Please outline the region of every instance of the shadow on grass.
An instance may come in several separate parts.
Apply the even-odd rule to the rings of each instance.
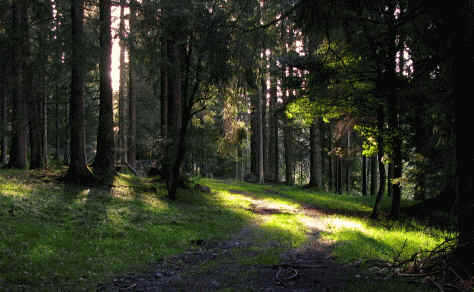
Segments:
[[[208,241],[225,239],[230,233],[249,223],[247,211],[234,208],[225,208],[220,200],[213,195],[206,195],[180,190],[178,200],[172,204],[166,200],[162,192],[157,194],[141,181],[131,177],[122,178],[125,187],[119,192],[115,192],[114,187],[89,188],[63,184],[28,184],[28,180],[20,179],[23,173],[19,172],[0,173],[0,205],[4,210],[14,209],[12,216],[2,210],[0,224],[0,290],[6,287],[15,290],[58,290],[93,289],[100,282],[110,281],[112,277],[127,271],[135,271],[146,268],[146,264],[189,249],[194,241],[201,239]]]

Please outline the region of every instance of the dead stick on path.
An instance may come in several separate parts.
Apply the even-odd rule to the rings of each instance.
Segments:
[[[325,265],[307,265],[289,264],[276,264],[271,266],[272,269],[281,268],[287,268],[302,269],[321,268],[326,268],[329,266]]]
[[[429,281],[435,286],[439,289],[440,292],[444,292],[444,290],[441,285],[433,280],[434,279],[428,278],[428,282]]]
[[[397,276],[404,277],[423,277],[437,274],[441,272],[442,271],[434,271],[436,272],[427,273],[413,274],[397,273]]]

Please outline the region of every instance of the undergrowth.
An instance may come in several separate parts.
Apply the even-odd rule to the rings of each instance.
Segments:
[[[171,202],[167,200],[164,186],[129,174],[118,174],[112,185],[105,187],[82,187],[60,183],[56,179],[64,170],[60,169],[46,172],[30,171],[0,170],[0,290],[90,290],[120,274],[145,270],[149,264],[193,248],[193,241],[202,240],[207,242],[228,240],[232,234],[249,224],[258,224],[259,234],[254,240],[259,246],[252,257],[239,257],[239,263],[245,265],[278,264],[279,255],[286,250],[300,246],[307,240],[310,229],[316,228],[321,232],[323,239],[334,243],[333,254],[341,262],[364,261],[375,259],[388,261],[395,256],[406,257],[413,253],[436,245],[450,234],[412,222],[397,223],[387,220],[375,221],[365,218],[371,207],[371,198],[343,196],[286,186],[261,185],[205,179],[198,182],[210,186],[213,192],[207,195],[189,190],[179,190],[177,202]],[[266,216],[264,220],[256,220],[260,217],[252,211],[252,205],[257,201],[284,211]],[[323,210],[325,215],[312,221],[300,212],[302,208],[310,205]],[[267,242],[278,242],[269,249],[261,248]],[[382,209],[389,206],[385,201]]]

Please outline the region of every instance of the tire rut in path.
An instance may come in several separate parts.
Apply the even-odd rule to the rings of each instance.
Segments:
[[[113,282],[97,286],[97,291],[213,291],[227,288],[233,291],[339,291],[343,289],[344,283],[352,277],[353,271],[343,265],[336,263],[330,255],[331,243],[322,241],[316,224],[308,224],[309,238],[305,244],[299,248],[287,250],[281,253],[281,243],[269,241],[263,243],[256,240],[262,233],[258,224],[273,214],[285,213],[289,210],[278,210],[274,207],[269,208],[263,201],[249,195],[252,200],[251,209],[258,215],[255,223],[245,227],[234,235],[229,240],[217,242],[206,242],[202,240],[197,240],[191,243],[195,246],[185,253],[151,264],[146,273],[130,274],[115,278]],[[250,259],[258,256],[261,251],[270,249],[278,251],[279,264],[269,266],[245,263],[246,258]],[[317,221],[321,213],[316,209],[309,206],[305,206],[296,210],[304,214],[309,220]]]

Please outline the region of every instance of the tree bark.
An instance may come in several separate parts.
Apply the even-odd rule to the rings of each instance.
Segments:
[[[321,182],[321,178],[322,174],[321,169],[321,148],[320,123],[322,122],[319,117],[315,117],[311,125],[310,130],[310,186],[318,188],[321,188],[322,183]]]
[[[126,85],[126,78],[125,53],[126,49],[125,34],[125,17],[124,12],[126,4],[126,0],[120,0],[120,22],[119,26],[120,50],[120,54],[119,58],[120,62],[120,75],[119,98],[119,122],[118,145],[118,158],[120,163],[124,163],[127,162],[127,118],[127,114]]]
[[[259,133],[258,126],[258,103],[257,99],[255,95],[251,95],[250,99],[251,103],[250,124],[251,129],[250,144],[250,172],[253,177],[257,178],[258,176],[258,133]]]
[[[64,107],[64,133],[64,145],[63,150],[64,148],[63,157],[63,164],[69,164],[70,159],[69,154],[69,136],[71,136],[66,134],[70,131],[69,122],[68,118],[70,117],[68,109],[69,103],[70,102],[66,102],[65,106]]]
[[[336,159],[337,171],[337,178],[336,189],[338,194],[342,194],[342,159],[341,157],[337,157]]]
[[[12,132],[12,137],[10,154],[9,167],[23,169],[27,169],[27,138],[28,126],[27,105],[28,79],[27,72],[29,53],[28,26],[28,1],[24,0],[17,0],[12,6],[12,17],[13,45],[11,53],[12,59],[12,68],[13,82],[11,91],[13,103]]]
[[[384,106],[381,102],[377,108],[377,142],[378,158],[379,180],[379,187],[375,203],[372,211],[371,218],[378,218],[379,214],[380,206],[383,195],[385,188],[385,167],[383,163],[382,159],[384,155],[384,129],[385,119],[384,110]]]
[[[349,130],[347,134],[347,153],[345,161],[345,169],[346,175],[345,173],[346,183],[346,192],[349,193],[350,191],[350,180],[351,182],[350,175],[351,160],[350,155],[350,149],[351,145],[350,138],[351,131]]]
[[[167,42],[168,48],[167,48],[169,60],[170,67],[168,73],[168,140],[166,161],[165,165],[168,173],[167,182],[168,197],[172,200],[176,200],[176,193],[181,169],[181,164],[184,158],[185,145],[184,144],[184,134],[186,129],[183,129],[183,113],[182,78],[182,74],[181,70],[182,66],[182,52],[180,42],[177,35],[169,35],[169,38]]]
[[[376,190],[376,179],[377,175],[376,170],[376,160],[377,160],[375,155],[374,155],[369,158],[370,160],[370,196],[375,196]]]
[[[70,119],[70,160],[67,178],[77,183],[89,183],[92,177],[87,165],[87,160],[85,150],[85,122],[84,93],[84,70],[82,64],[84,56],[83,53],[83,10],[84,0],[72,0],[71,5],[72,33],[71,79],[71,93],[69,105]]]
[[[111,50],[112,46],[111,37],[111,0],[100,0],[100,39],[101,49],[99,69],[100,71],[100,100],[99,123],[97,137],[97,151],[93,166],[95,172],[99,176],[104,178],[115,172],[114,165],[115,150],[113,112],[113,99],[110,73],[111,67]]]
[[[7,164],[7,160],[8,132],[8,89],[7,78],[3,78],[0,82],[0,153],[1,151],[0,163]],[[0,68],[0,74],[3,76],[8,76],[8,74],[6,73],[8,66]]]
[[[328,159],[327,151],[325,150],[327,147],[326,138],[326,134],[327,130],[324,122],[321,118],[319,124],[320,137],[319,135],[320,143],[320,151],[321,167],[321,171],[320,188],[327,190],[326,186],[327,170],[327,157]]]
[[[264,116],[263,118],[264,108],[263,103],[265,98],[265,82],[263,76],[261,80],[261,85],[258,89],[259,92],[258,97],[258,112],[257,110],[258,116],[258,153],[259,151],[258,160],[258,172],[259,184],[264,184],[264,125]]]
[[[390,162],[388,166],[387,179],[387,196],[390,197],[392,196],[392,181],[391,181],[393,174],[393,164],[391,163]]]
[[[334,191],[334,165],[333,160],[334,162],[334,156],[329,154],[328,159],[328,181],[329,191]],[[333,146],[332,143],[332,127],[330,123],[327,128],[328,131],[327,136],[328,150],[331,151]]]
[[[270,99],[269,122],[269,129],[270,133],[269,138],[269,157],[270,169],[267,175],[271,181],[278,182],[279,180],[279,152],[278,145],[279,141],[278,136],[278,120],[275,111],[278,102],[277,95],[277,84],[276,77],[272,75],[272,70],[271,69],[270,78]]]
[[[362,194],[363,196],[367,196],[367,158],[363,153],[362,155]]]
[[[458,220],[458,242],[455,253],[456,257],[470,273],[470,277],[474,271],[474,189],[474,176],[473,163],[474,151],[472,145],[472,141],[471,132],[466,129],[466,126],[472,124],[472,106],[470,105],[471,99],[469,94],[472,81],[472,75],[465,73],[471,71],[474,65],[472,56],[473,46],[473,30],[472,1],[463,1],[455,7],[455,17],[449,19],[454,22],[452,26],[457,28],[454,40],[454,54],[452,78],[454,88],[455,116],[456,146],[456,153],[457,167],[456,171],[457,183],[457,206],[459,211]]]
[[[160,52],[161,56],[160,69],[160,81],[161,87],[160,96],[161,118],[161,136],[166,139],[168,135],[167,136],[168,126],[168,67],[167,44],[167,40],[165,36],[161,36],[161,48]]]
[[[292,142],[293,136],[292,129],[290,125],[285,125],[284,128],[284,146],[285,150],[284,154],[285,166],[285,180],[287,185],[293,185],[294,183],[294,165],[292,157]]]
[[[129,25],[130,29],[129,38],[129,72],[128,105],[128,126],[127,157],[128,162],[132,167],[136,168],[136,73],[136,57],[135,38],[136,22],[137,2],[134,0],[130,0],[130,16]]]

